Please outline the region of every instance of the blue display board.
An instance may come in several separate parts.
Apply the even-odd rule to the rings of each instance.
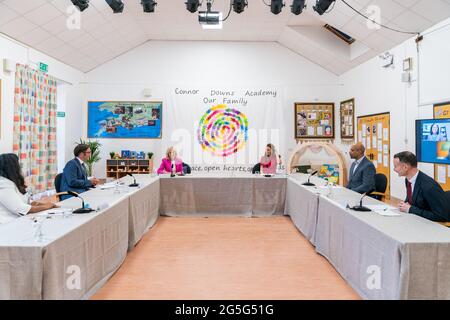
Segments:
[[[154,139],[162,137],[162,102],[142,102],[88,101],[88,138],[98,138],[105,139],[110,138]]]

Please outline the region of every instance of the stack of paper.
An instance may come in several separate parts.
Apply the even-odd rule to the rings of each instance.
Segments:
[[[369,205],[365,206],[367,207],[376,213],[383,216],[387,216],[394,217],[401,216],[401,214],[397,208],[387,205]]]

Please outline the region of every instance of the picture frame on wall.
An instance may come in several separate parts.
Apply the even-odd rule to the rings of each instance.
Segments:
[[[341,139],[346,140],[355,140],[355,98],[340,102],[340,121],[341,135]]]
[[[88,110],[88,130],[87,134],[88,138],[103,139],[162,139],[162,102],[158,101],[89,101],[87,106]]]
[[[316,139],[327,140],[335,138],[334,113],[335,103],[294,103],[295,121],[295,139]]]
[[[2,79],[0,79],[0,140],[2,137]]]

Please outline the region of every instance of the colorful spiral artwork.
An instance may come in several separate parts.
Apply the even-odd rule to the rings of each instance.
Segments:
[[[248,139],[248,121],[246,115],[238,110],[230,108],[225,105],[217,105],[208,110],[203,116],[200,121],[198,131],[198,140],[203,150],[211,153],[217,156],[226,157],[238,152],[238,151],[244,147]]]

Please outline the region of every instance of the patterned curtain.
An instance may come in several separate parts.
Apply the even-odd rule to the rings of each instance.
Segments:
[[[57,150],[56,139],[57,103],[56,105],[57,84],[56,80],[52,77],[48,75],[30,68],[30,67],[18,64],[16,68],[15,83],[14,126],[13,147],[14,151],[19,157],[26,183],[31,189],[32,193],[38,193],[53,189],[53,181],[57,171]]]

